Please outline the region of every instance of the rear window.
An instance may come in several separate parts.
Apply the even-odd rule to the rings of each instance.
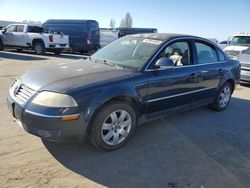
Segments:
[[[17,25],[17,32],[23,32],[24,30],[24,25]]]
[[[38,26],[28,26],[28,32],[33,33],[42,33],[43,32],[43,28]]]
[[[214,49],[208,45],[207,45],[203,43],[197,42],[195,43],[198,59],[198,64],[204,64],[209,63],[216,62],[218,61],[217,56],[215,49]]]

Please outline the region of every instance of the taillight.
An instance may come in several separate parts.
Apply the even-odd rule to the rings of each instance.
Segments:
[[[87,45],[90,45],[91,43],[89,37],[87,37],[86,40]]]
[[[49,35],[49,41],[52,42],[53,42],[53,35]]]

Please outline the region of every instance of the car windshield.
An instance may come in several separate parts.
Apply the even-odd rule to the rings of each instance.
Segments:
[[[100,50],[91,56],[92,59],[100,60],[105,61],[111,62],[112,64],[127,68],[137,69],[144,65],[151,55],[152,55],[162,42],[161,40],[153,39],[142,38],[128,37],[123,37],[111,43]]]
[[[233,38],[230,44],[233,45],[250,45],[250,36],[237,36],[233,37]]]

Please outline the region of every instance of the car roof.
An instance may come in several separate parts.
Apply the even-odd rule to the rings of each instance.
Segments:
[[[127,37],[135,37],[148,38],[153,39],[164,40],[162,41],[168,40],[173,38],[188,37],[194,37],[194,36],[182,34],[170,33],[147,33],[143,34],[133,34],[125,36]]]
[[[188,38],[200,40],[214,46],[219,47],[218,45],[211,41],[205,38],[200,37],[191,35],[184,34],[170,33],[147,33],[143,34],[134,34],[124,36],[126,37],[133,37],[152,39],[161,40],[165,42],[172,39],[185,38],[187,37]]]

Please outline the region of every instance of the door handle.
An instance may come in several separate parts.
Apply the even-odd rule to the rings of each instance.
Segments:
[[[197,77],[197,74],[195,73],[191,73],[193,74],[190,74],[189,78],[192,79],[193,79]]]
[[[222,74],[224,71],[221,67],[218,71],[218,72]]]
[[[197,74],[195,73],[193,73],[189,75],[188,80],[193,83],[197,82]]]

